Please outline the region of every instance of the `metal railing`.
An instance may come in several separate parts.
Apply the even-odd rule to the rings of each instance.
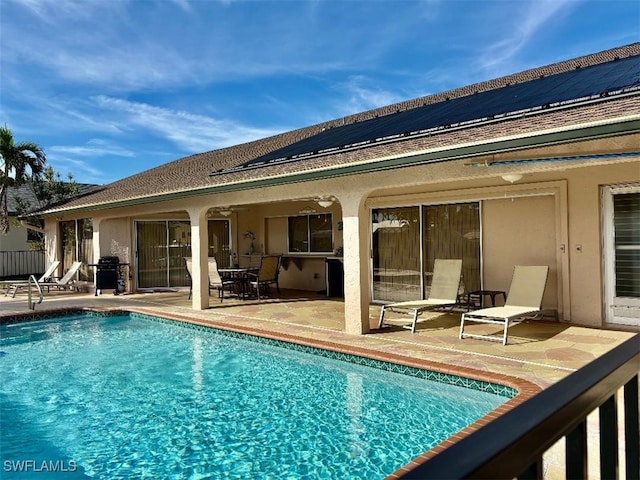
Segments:
[[[543,454],[562,438],[566,438],[566,478],[590,478],[587,459],[587,415],[599,409],[599,451],[593,452],[600,457],[600,478],[614,479],[619,477],[618,413],[616,403],[616,393],[623,388],[625,479],[638,479],[640,475],[640,449],[638,385],[640,365],[640,335],[635,335],[627,341],[471,434],[399,478],[408,479],[446,478],[451,479],[474,478],[508,479],[519,478],[543,478]]]
[[[18,251],[0,251],[0,278],[19,277],[25,278],[27,275],[40,273],[44,271],[45,267],[45,253],[41,251],[31,250],[22,250]]]
[[[28,308],[31,310],[35,310],[35,305],[42,303],[43,299],[43,293],[41,287],[38,282],[34,275],[30,275],[28,282]],[[36,302],[32,301],[32,284],[35,286],[39,294],[39,300]]]

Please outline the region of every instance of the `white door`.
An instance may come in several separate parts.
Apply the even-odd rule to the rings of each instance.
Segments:
[[[611,323],[640,326],[640,184],[603,187],[603,233],[605,280],[605,321]]]

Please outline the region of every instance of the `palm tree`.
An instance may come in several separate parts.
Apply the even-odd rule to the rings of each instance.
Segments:
[[[7,201],[8,193],[8,188],[14,186],[19,186],[25,183],[32,177],[37,177],[43,172],[46,161],[46,157],[41,147],[35,143],[25,142],[15,144],[13,135],[10,129],[6,125],[0,128],[0,205],[1,209],[0,220],[0,229],[4,235],[9,232],[10,226]]]

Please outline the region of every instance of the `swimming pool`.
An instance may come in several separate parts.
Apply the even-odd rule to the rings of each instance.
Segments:
[[[42,479],[42,466],[63,478],[383,478],[516,395],[515,390],[478,381],[484,391],[426,380],[430,373],[406,367],[399,370],[391,364],[243,335],[135,314],[87,315],[0,325],[1,410],[3,478],[9,478],[17,469]],[[449,375],[450,383],[461,383]]]

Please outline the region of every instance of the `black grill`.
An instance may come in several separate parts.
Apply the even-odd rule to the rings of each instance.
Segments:
[[[117,294],[118,290],[119,269],[120,265],[119,258],[116,256],[106,256],[100,258],[96,267],[96,295],[98,290],[110,289],[114,289],[114,294]]]

